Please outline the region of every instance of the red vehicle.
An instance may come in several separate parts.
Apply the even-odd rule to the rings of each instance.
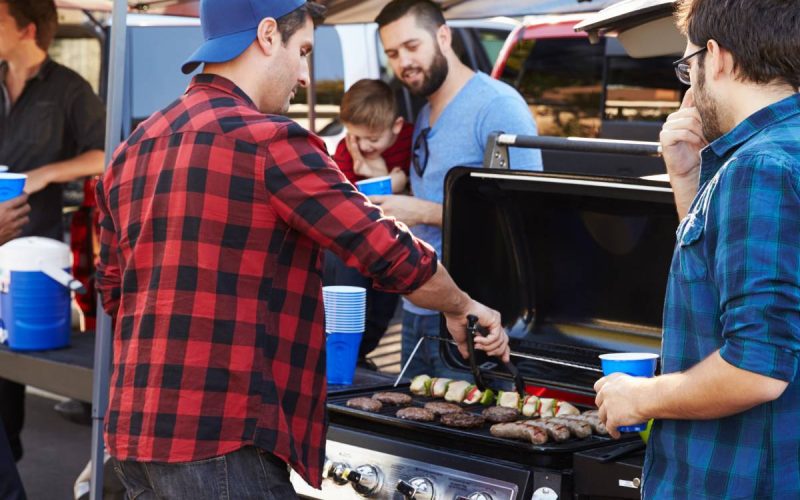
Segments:
[[[678,109],[685,87],[676,80],[671,63],[681,54],[634,59],[628,55],[614,36],[600,36],[598,43],[591,44],[585,32],[574,32],[574,26],[586,18],[588,14],[530,17],[511,33],[501,51],[492,73],[493,77],[503,80],[518,89],[528,103],[541,135],[656,141],[666,116]],[[594,155],[588,164],[578,153],[544,152],[545,170],[640,176],[665,172],[661,159],[621,157],[610,155]]]

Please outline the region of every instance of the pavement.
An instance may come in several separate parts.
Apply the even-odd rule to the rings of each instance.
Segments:
[[[39,391],[29,391],[26,397],[26,419],[22,435],[24,454],[17,466],[29,499],[34,500],[67,500],[73,498],[73,483],[88,462],[91,454],[91,428],[70,422],[61,417],[53,410],[53,406],[61,400],[56,397]]]

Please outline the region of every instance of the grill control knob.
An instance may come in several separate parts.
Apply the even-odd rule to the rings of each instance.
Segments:
[[[351,483],[356,492],[365,497],[371,497],[381,489],[383,480],[381,472],[377,467],[370,465],[363,465],[354,470],[346,470],[343,477]]]
[[[458,496],[453,500],[493,500],[491,496],[485,492],[478,492],[465,496]]]
[[[489,494],[485,492],[475,492],[477,493],[470,494],[467,498],[467,500],[493,500],[490,494]]]
[[[403,481],[399,481],[396,488],[406,499],[421,500],[436,500],[433,482],[429,479],[421,477],[415,477],[407,482]]]
[[[347,464],[336,462],[327,461],[324,466],[323,471],[323,477],[331,479],[338,484],[347,484],[347,479],[343,477],[348,468]]]

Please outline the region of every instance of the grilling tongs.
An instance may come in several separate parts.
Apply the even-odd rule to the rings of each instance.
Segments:
[[[481,392],[486,390],[486,386],[482,378],[482,374],[480,368],[477,364],[474,341],[474,336],[478,335],[485,336],[489,333],[486,328],[479,325],[477,316],[469,315],[467,317],[468,322],[466,339],[467,343],[470,367],[475,381],[475,384]],[[508,371],[514,379],[516,390],[523,398],[526,394],[524,381],[517,368],[511,361],[503,362]]]

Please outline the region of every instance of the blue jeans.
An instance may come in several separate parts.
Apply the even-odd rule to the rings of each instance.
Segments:
[[[407,369],[404,376],[410,378],[421,374],[425,374],[434,377],[444,377],[458,379],[469,379],[470,375],[466,372],[452,370],[446,367],[440,353],[440,349],[444,344],[438,341],[425,339],[421,344],[413,360]],[[403,313],[401,358],[403,367],[409,358],[420,338],[426,336],[433,336],[438,338],[440,330],[440,314],[424,315],[418,315],[404,310]]]
[[[117,474],[126,489],[126,499],[131,500],[180,499],[203,500],[227,500],[250,499],[271,500],[298,499],[289,479],[289,472],[286,464],[272,454],[251,446],[247,446],[229,454],[200,461],[180,463],[169,463],[117,461],[115,467]]]

